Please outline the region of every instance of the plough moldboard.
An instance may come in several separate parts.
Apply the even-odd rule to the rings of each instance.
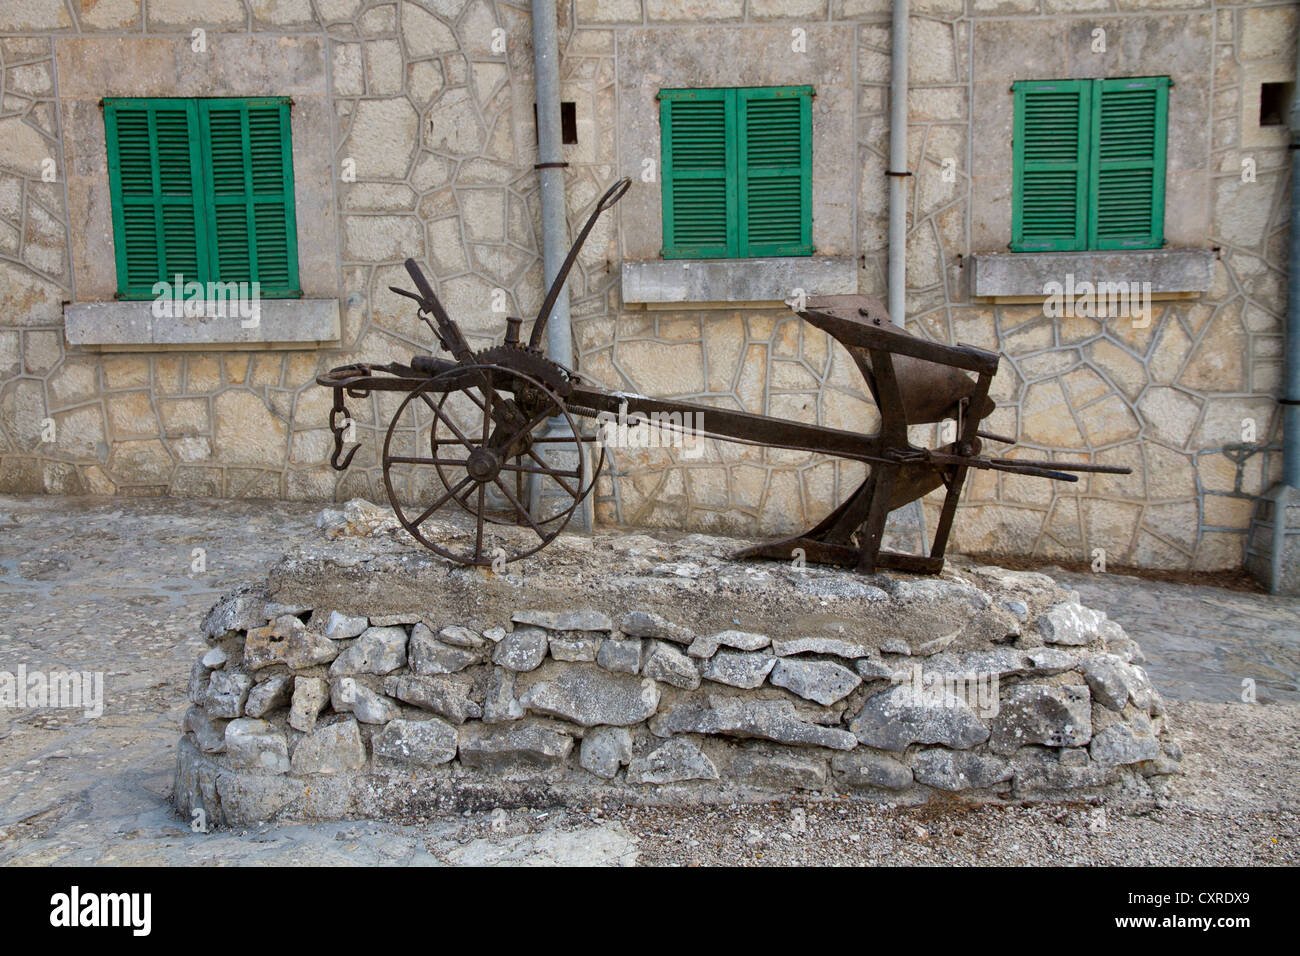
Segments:
[[[800,553],[809,561],[852,567],[867,573],[883,568],[936,574],[940,569],[962,487],[971,467],[1073,482],[1079,472],[1129,473],[1129,468],[981,455],[983,441],[1013,445],[1017,439],[992,434],[979,427],[995,406],[988,393],[1000,359],[997,353],[967,346],[949,346],[917,338],[892,323],[879,301],[859,295],[809,297],[796,314],[833,338],[851,354],[880,410],[881,425],[874,435],[686,402],[608,391],[545,356],[541,344],[554,305],[579,251],[598,218],[625,194],[632,181],[623,178],[604,194],[575,240],[538,313],[527,342],[521,341],[522,318],[509,317],[503,343],[474,352],[413,259],[404,263],[418,291],[391,289],[412,299],[450,359],[416,355],[409,364],[347,364],[319,376],[316,383],[332,389],[333,468],[346,470],[358,448],[342,454],[348,414],[344,396],[361,398],[378,391],[406,392],[388,425],[381,453],[386,492],[401,524],[423,545],[455,563],[484,566],[528,556],[553,541],[591,491],[607,456],[600,429],[579,429],[577,420],[619,415],[624,421],[694,421],[700,437],[823,454],[866,463],[870,471],[860,486],[815,526],[799,536],[746,548],[736,556],[788,560]],[[897,553],[880,548],[888,513],[943,487],[945,496],[928,555]],[[954,441],[931,450],[910,444],[908,426],[952,420],[956,425]],[[425,533],[427,519],[443,508],[461,509],[472,518],[473,534]],[[526,535],[496,535],[492,529],[502,524],[524,526]]]

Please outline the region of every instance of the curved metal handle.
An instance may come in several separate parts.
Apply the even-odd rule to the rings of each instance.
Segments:
[[[631,177],[625,177],[613,185],[602,197],[597,205],[597,212],[604,212],[611,208],[625,195],[632,183]]]
[[[560,291],[579,252],[600,215],[614,206],[628,190],[632,182],[631,177],[624,177],[608,189],[598,202],[583,228],[572,244],[567,256],[552,283],[545,299],[539,311],[530,336],[529,345],[534,348],[538,347]]]

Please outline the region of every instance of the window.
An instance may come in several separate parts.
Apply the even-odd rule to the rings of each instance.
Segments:
[[[663,257],[668,258],[732,258],[811,255],[811,86],[770,88],[663,90],[660,95],[663,189]]]
[[[576,145],[578,141],[576,114],[576,103],[571,101],[562,101],[560,105],[561,109],[561,145]],[[538,138],[538,105],[534,103],[535,142]]]
[[[105,98],[104,110],[119,299],[153,299],[155,282],[173,283],[177,274],[186,282],[215,283],[258,282],[262,297],[296,297],[299,293],[288,98],[229,99]]]
[[[1287,115],[1292,97],[1293,84],[1288,82],[1263,82],[1260,86],[1260,102],[1259,125],[1263,127],[1281,127],[1287,125]]]
[[[1151,249],[1163,246],[1165,151],[1169,77],[1015,82],[1015,119],[1013,155],[1013,251]]]

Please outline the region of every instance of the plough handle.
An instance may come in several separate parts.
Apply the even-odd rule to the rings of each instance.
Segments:
[[[613,185],[602,197],[598,203],[593,217],[598,214],[612,208],[627,192],[632,182],[631,177],[625,177]]]
[[[437,297],[416,261],[412,258],[406,258],[405,267],[423,298],[430,302],[438,302]]]
[[[461,363],[470,363],[473,359],[473,354],[459,328],[447,313],[418,264],[413,258],[406,258],[405,267],[420,293],[418,299],[422,311],[432,314],[437,324],[435,331],[441,344]],[[411,294],[391,286],[392,291],[414,298]]]
[[[531,333],[529,343],[530,347],[538,348],[556,301],[579,252],[600,215],[614,206],[629,189],[632,181],[630,177],[625,177],[613,185],[601,198],[583,228],[574,241],[567,256],[552,283],[545,299],[539,311]]]
[[[995,465],[1004,465],[1029,466],[1063,471],[1085,473],[1125,475],[1132,474],[1132,469],[1127,466],[1120,466],[1099,464],[1066,462],[1051,460],[1031,460],[1023,459],[991,458],[991,462]]]

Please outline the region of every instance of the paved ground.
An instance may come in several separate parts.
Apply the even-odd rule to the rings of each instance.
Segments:
[[[1077,589],[1084,603],[1107,612],[1140,643],[1148,659],[1147,671],[1166,699],[1235,702],[1243,700],[1243,681],[1253,681],[1256,700],[1262,703],[1300,703],[1300,599],[1224,589],[1149,581],[1120,575],[1068,572],[1049,567],[1043,569],[1067,587]]]
[[[1154,583],[1117,575],[1057,574],[1087,602],[1105,609],[1144,646],[1151,676],[1171,701],[1171,725],[1188,758],[1170,800],[1097,807],[930,808],[915,810],[833,801],[804,801],[764,806],[594,812],[501,812],[435,820],[414,828],[365,823],[272,826],[256,830],[193,835],[167,804],[189,666],[202,647],[196,624],[217,595],[269,568],[290,536],[310,531],[317,507],[282,503],[129,499],[0,498],[0,671],[45,669],[104,671],[107,706],[93,721],[76,711],[0,709],[0,863],[356,864],[743,863],[1286,863],[1300,863],[1300,740],[1300,601],[1204,587]],[[1242,679],[1254,680],[1258,703],[1242,703]]]

